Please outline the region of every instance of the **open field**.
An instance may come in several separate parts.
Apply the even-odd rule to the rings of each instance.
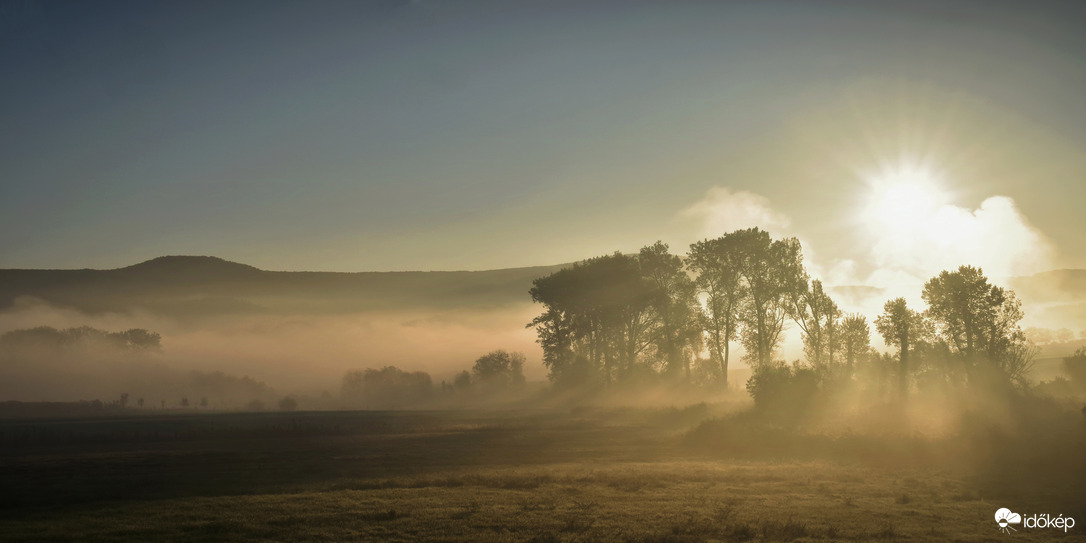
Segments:
[[[992,517],[997,508],[1010,507],[1067,514],[1082,503],[1081,487],[1049,487],[1026,498],[983,479],[987,475],[962,463],[833,461],[800,453],[739,458],[691,444],[690,430],[716,409],[702,405],[680,410],[573,410],[497,412],[328,412],[179,415],[0,421],[0,476],[4,490],[0,503],[0,541],[416,541],[1010,541],[1071,540],[1082,530],[1021,530],[1007,537],[999,533]]]

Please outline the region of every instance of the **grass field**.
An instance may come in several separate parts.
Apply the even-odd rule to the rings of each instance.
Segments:
[[[0,541],[867,541],[1009,541],[1074,540],[1082,530],[1024,530],[1008,535],[1000,534],[992,516],[998,507],[1027,507],[1056,514],[1083,503],[1081,486],[1053,487],[1029,497],[1009,495],[966,463],[837,461],[791,449],[781,454],[733,455],[691,442],[691,429],[717,412],[704,405],[681,410],[582,409],[545,411],[337,412],[170,415],[44,420],[0,421],[0,482]]]

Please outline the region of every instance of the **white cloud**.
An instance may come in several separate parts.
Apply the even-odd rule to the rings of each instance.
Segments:
[[[733,191],[729,188],[717,186],[710,188],[702,199],[680,212],[679,218],[688,221],[695,221],[700,229],[699,236],[713,238],[735,230],[753,227],[759,227],[775,234],[788,227],[791,222],[788,216],[772,208],[769,201],[766,197],[746,191]]]
[[[1006,278],[1052,269],[1055,253],[1051,241],[1030,223],[1010,197],[993,196],[985,199],[975,210],[935,201],[924,205],[900,206],[897,200],[878,200],[880,205],[868,210],[865,232],[869,237],[866,243],[860,238],[852,242],[867,246],[866,255],[856,255],[853,259],[835,258],[815,249],[832,240],[801,240],[806,266],[812,277],[820,278],[828,286],[837,287],[838,302],[846,312],[859,312],[871,318],[880,313],[886,300],[902,296],[916,309],[923,309],[921,294],[925,282],[943,270],[953,270],[964,264],[980,267],[993,282],[1004,285]],[[684,223],[684,231],[696,230],[699,237],[713,238],[738,229],[756,226],[771,232],[774,237],[793,236],[788,215],[772,207],[769,199],[758,194],[714,186],[698,201],[681,211],[675,219]]]
[[[1033,273],[1051,269],[1054,251],[1051,242],[1022,215],[1011,197],[993,196],[983,201],[978,209],[972,210],[949,204],[936,207],[919,216],[914,217],[913,226],[880,233],[872,249],[873,264],[881,268],[920,277],[931,277],[946,269],[954,269],[963,264],[981,267],[989,278],[1000,278]]]

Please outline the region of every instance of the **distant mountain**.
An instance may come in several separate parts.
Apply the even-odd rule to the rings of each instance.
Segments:
[[[30,298],[91,313],[126,312],[137,309],[182,317],[196,317],[228,314],[281,312],[332,313],[397,309],[490,307],[529,303],[528,291],[534,279],[561,269],[564,265],[530,267],[483,271],[391,272],[338,273],[334,272],[276,272],[206,256],[165,256],[123,268],[108,270],[42,270],[0,269],[0,309],[11,307],[20,298]]]

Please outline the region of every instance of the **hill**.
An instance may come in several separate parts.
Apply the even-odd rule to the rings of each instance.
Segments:
[[[270,271],[209,256],[165,256],[113,270],[56,270],[0,269],[0,311],[11,307],[19,299],[33,299],[91,314],[140,311],[187,319],[224,315],[255,314],[336,314],[396,310],[484,309],[527,305],[532,280],[563,268],[569,264],[476,271],[453,271],[361,272],[355,273]],[[1063,269],[1010,279],[1010,285],[1030,307],[1030,314],[1044,322],[1074,328],[1086,320],[1086,270]],[[845,298],[871,296],[872,287],[835,287],[834,293]]]
[[[269,271],[213,257],[201,256],[165,256],[123,268],[108,270],[46,270],[0,269],[0,310],[9,308],[20,298],[31,298],[93,314],[141,309],[177,317],[193,317],[245,313],[335,313],[398,309],[499,307],[527,303],[532,280],[560,269],[562,265],[479,271],[391,272],[362,272],[358,273]]]

